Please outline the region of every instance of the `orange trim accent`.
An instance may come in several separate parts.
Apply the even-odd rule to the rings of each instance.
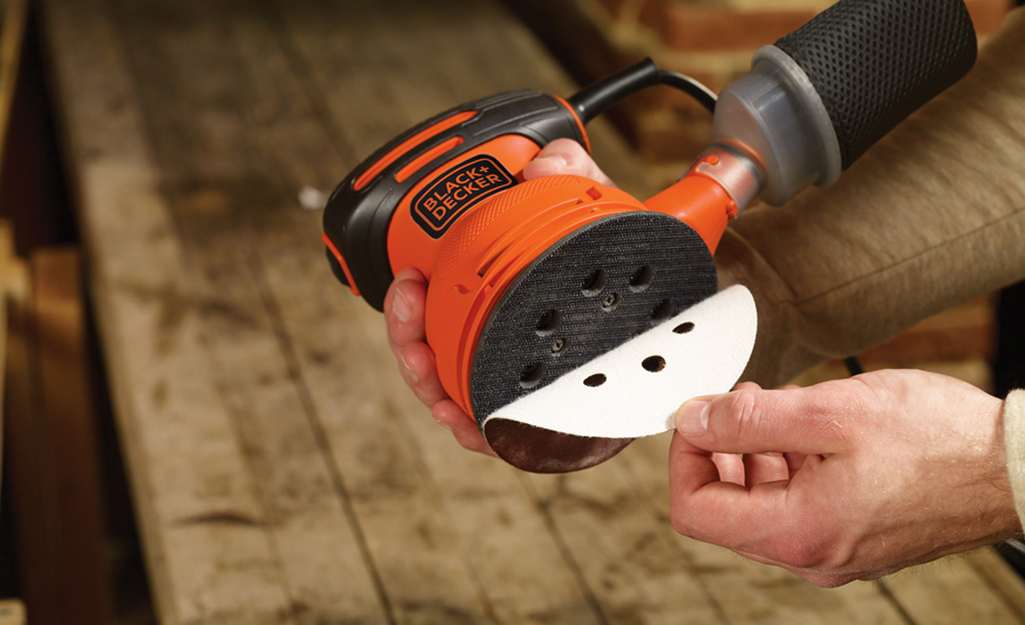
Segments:
[[[409,190],[393,212],[387,236],[388,256],[392,272],[396,273],[407,267],[416,267],[430,281],[437,259],[439,247],[448,235],[448,232],[439,239],[434,239],[413,220],[411,202],[422,190],[430,186],[440,174],[480,155],[488,155],[496,159],[516,178],[521,178],[522,170],[536,155],[540,149],[533,141],[520,135],[503,135],[452,158],[439,167],[437,173],[431,172]],[[454,219],[452,227],[475,211],[480,204],[476,204]]]
[[[564,99],[558,96],[553,95],[553,97],[565,106],[573,116],[577,123],[585,143],[585,148],[589,154],[591,151],[591,147],[586,129],[584,124],[573,107]]]
[[[358,297],[360,293],[351,273],[344,258],[326,233],[322,233],[322,240],[326,246],[331,252],[339,263],[348,282],[349,287],[353,294]]]
[[[737,206],[725,189],[714,179],[698,174],[691,173],[663,191],[643,203],[647,208],[676,217],[691,227],[700,235],[710,251],[714,254],[718,244],[731,218],[737,215]]]
[[[395,177],[396,181],[400,183],[404,181],[421,168],[436,158],[460,145],[464,142],[463,138],[455,136],[422,154],[415,159],[408,165],[398,171]]]
[[[373,165],[356,180],[353,188],[358,192],[364,188],[385,169],[412,148],[437,135],[476,116],[478,111],[466,111],[454,115],[436,123],[411,137],[392,150]]]

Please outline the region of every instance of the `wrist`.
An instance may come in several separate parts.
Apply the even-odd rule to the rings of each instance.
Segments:
[[[1025,518],[1025,390],[1017,390],[1009,394],[1003,405],[1002,416],[1002,427],[1007,475],[1012,494],[1014,507],[1018,518],[1017,535],[1022,533],[1021,523]]]

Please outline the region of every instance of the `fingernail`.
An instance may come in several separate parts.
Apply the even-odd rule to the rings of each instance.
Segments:
[[[698,436],[704,433],[707,429],[709,414],[709,401],[697,399],[686,402],[678,411],[676,417],[676,429],[682,434],[686,436]]]
[[[407,362],[405,357],[403,353],[402,358],[402,365],[406,370],[409,376],[410,380],[413,384],[417,384],[420,380],[418,375]]]
[[[448,431],[451,432],[453,431],[452,428],[448,425],[438,420],[435,420],[436,423]]]
[[[411,319],[413,310],[412,305],[407,297],[402,292],[401,287],[396,287],[394,303],[393,308],[396,315],[402,322],[407,322]]]

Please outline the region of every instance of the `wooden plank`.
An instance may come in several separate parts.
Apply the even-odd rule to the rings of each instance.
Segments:
[[[994,548],[985,548],[965,554],[963,557],[1002,599],[1017,616],[1020,621],[1025,621],[1025,587],[1022,582],[1022,578],[999,554]]]
[[[9,157],[3,148],[7,145],[8,132],[21,63],[24,42],[29,16],[29,0],[8,0],[0,10],[2,14],[2,28],[0,28],[0,169],[2,169],[4,159]]]
[[[613,460],[587,471],[559,476],[525,475],[539,504],[550,517],[552,523],[580,570],[607,623],[626,625],[634,623],[678,623],[684,614],[688,623],[724,623],[724,612],[676,550],[662,520],[653,516],[634,483],[620,469],[619,462]]]
[[[61,588],[61,573],[59,567],[59,512],[55,495],[53,467],[50,448],[38,405],[38,376],[28,294],[28,273],[24,263],[9,262],[3,265],[6,347],[4,373],[4,410],[7,452],[7,479],[12,510],[18,511],[13,518],[14,537],[18,548],[18,571],[22,597],[33,609],[33,619],[44,624],[61,622],[63,605],[59,600]]]
[[[203,345],[197,311],[203,300],[190,285],[182,248],[177,239],[166,202],[160,195],[120,42],[101,2],[47,2],[45,20],[60,102],[70,104],[61,110],[78,205],[83,207],[81,228],[89,246],[95,303],[111,384],[112,397],[130,477],[157,610],[163,622],[277,623],[294,621],[295,610],[283,582],[267,525],[234,425],[220,401],[215,372]]]
[[[62,618],[52,622],[73,622],[100,625],[108,622],[112,614],[112,596],[105,547],[105,513],[99,466],[99,453],[87,349],[84,300],[80,284],[81,275],[78,253],[74,248],[38,249],[31,257],[31,310],[39,385],[40,418],[45,432],[44,444],[48,446],[53,474],[52,487],[58,523],[56,566],[59,573],[60,594],[47,600],[61,604]]]
[[[1007,596],[963,556],[955,556],[917,567],[907,569],[880,581],[889,591],[914,621],[939,625],[971,623],[988,624],[1022,623],[1022,615],[1017,606],[1007,600]],[[1021,596],[1021,589],[1014,595]]]
[[[349,420],[344,441],[324,440],[297,379],[290,342],[280,336],[279,304],[269,298],[263,275],[265,262],[301,248],[291,243],[279,209],[295,207],[295,189],[283,189],[273,167],[254,146],[246,81],[248,71],[230,45],[236,32],[247,33],[260,22],[248,5],[177,3],[173,29],[162,19],[153,19],[151,9],[142,3],[124,4],[121,18],[129,24],[138,89],[146,106],[148,130],[154,137],[166,191],[193,264],[199,271],[196,279],[224,311],[236,311],[205,332],[213,356],[223,363],[216,377],[223,396],[243,432],[251,467],[265,487],[264,496],[272,507],[292,505],[280,511],[281,523],[308,529],[310,535],[275,533],[285,576],[312,621],[359,616],[351,601],[376,597],[369,569],[383,581],[386,607],[398,622],[435,622],[447,616],[468,621],[484,618],[483,608],[456,550],[452,549],[437,510],[414,467],[402,462],[403,450],[390,422],[379,413],[362,412],[368,421]],[[315,504],[337,506],[337,521],[345,521],[340,511],[355,509],[351,531],[341,523],[320,528],[321,541],[348,549],[361,550],[356,535],[366,542],[365,548],[379,555],[372,563],[359,554],[310,554],[311,521],[325,519],[320,510],[303,510]],[[363,393],[373,392],[376,370],[357,367],[358,371],[335,370],[334,386],[341,380]],[[323,558],[324,565],[344,563],[367,566],[362,581],[353,574],[324,576],[308,573],[310,562]],[[345,462],[326,474],[320,451],[351,443],[356,447],[340,452]],[[253,221],[272,220],[264,241],[252,235]],[[254,100],[291,119],[277,101]],[[300,478],[316,469],[325,473],[319,481]],[[273,50],[272,40],[258,52],[263,58]],[[266,345],[254,359],[253,346]],[[269,395],[279,385],[283,398]],[[310,273],[289,275],[290,282]],[[298,121],[293,130],[304,132]],[[146,80],[159,74],[161,81]]]
[[[0,494],[2,494],[3,476],[3,459],[4,441],[3,437],[5,408],[3,400],[5,392],[7,354],[8,316],[7,312],[9,295],[6,284],[10,282],[9,276],[13,274],[20,274],[24,279],[24,268],[21,262],[15,259],[13,235],[9,222],[0,219]]]

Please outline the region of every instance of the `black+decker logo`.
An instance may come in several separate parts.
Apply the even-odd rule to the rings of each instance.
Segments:
[[[461,214],[480,201],[516,184],[516,180],[493,156],[481,155],[467,161],[450,170],[433,183],[422,190],[412,201],[411,210],[414,221],[432,238],[440,238]]]

